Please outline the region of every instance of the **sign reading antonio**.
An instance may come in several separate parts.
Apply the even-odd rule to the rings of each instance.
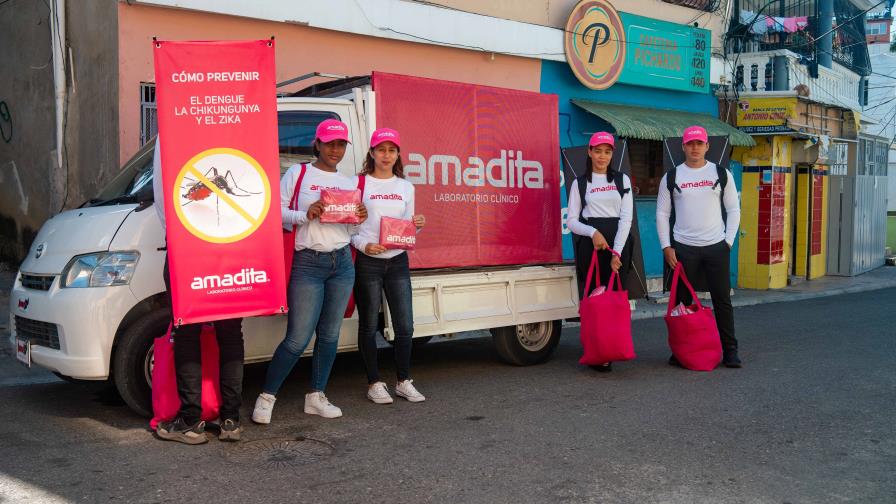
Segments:
[[[564,45],[568,64],[578,79],[590,89],[603,90],[618,82],[628,84],[684,91],[709,93],[710,31],[616,11],[611,3],[605,0],[582,0],[573,9],[567,21]]]

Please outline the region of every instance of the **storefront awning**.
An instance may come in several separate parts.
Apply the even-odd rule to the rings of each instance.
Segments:
[[[611,124],[616,131],[616,135],[622,137],[661,141],[668,137],[680,137],[685,128],[692,125],[704,126],[710,136],[729,136],[731,145],[753,147],[755,143],[751,136],[724,122],[709,115],[664,109],[654,109],[632,106],[612,104],[583,100],[570,100],[576,105]]]

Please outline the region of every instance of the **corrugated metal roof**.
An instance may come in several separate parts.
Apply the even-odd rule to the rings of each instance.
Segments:
[[[663,109],[651,109],[640,107],[605,103],[583,100],[570,100],[576,105],[610,123],[616,131],[616,136],[631,138],[661,141],[668,137],[680,137],[687,126],[699,125],[705,128],[710,136],[729,136],[732,145],[752,147],[755,143],[751,136],[724,122],[709,115]]]

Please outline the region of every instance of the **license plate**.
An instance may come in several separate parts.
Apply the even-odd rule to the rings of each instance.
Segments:
[[[30,341],[16,338],[16,358],[27,367],[31,368],[31,346]]]

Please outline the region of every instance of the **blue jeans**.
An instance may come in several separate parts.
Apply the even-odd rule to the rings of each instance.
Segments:
[[[376,334],[383,290],[385,293],[395,335],[394,347],[398,381],[409,379],[413,329],[412,293],[407,252],[388,259],[375,258],[359,253],[356,260],[356,277],[354,292],[359,318],[358,345],[364,361],[369,383],[380,382],[377,358]]]
[[[349,245],[331,252],[318,252],[308,249],[297,251],[294,257],[287,294],[289,308],[287,329],[285,338],[277,348],[268,369],[263,391],[272,395],[276,394],[306,348],[316,330],[316,337],[312,360],[312,391],[324,391],[335,359],[341,325],[354,282],[355,275]]]

